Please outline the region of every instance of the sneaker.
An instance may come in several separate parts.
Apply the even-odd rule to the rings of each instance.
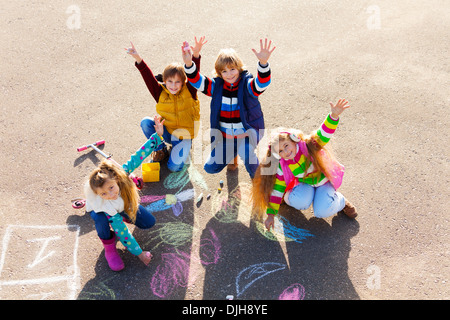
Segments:
[[[170,154],[170,152],[167,146],[164,146],[161,150],[153,151],[150,156],[151,160],[154,162],[160,162],[168,158]]]
[[[356,208],[348,201],[346,199],[345,203],[345,207],[339,212],[344,214],[348,217],[352,219],[356,218],[357,216]]]

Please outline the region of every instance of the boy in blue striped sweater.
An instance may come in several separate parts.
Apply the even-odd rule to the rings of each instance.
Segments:
[[[215,63],[215,77],[211,79],[199,73],[192,59],[192,54],[189,50],[182,53],[187,77],[192,86],[208,96],[212,97],[210,118],[212,151],[206,162],[204,168],[207,173],[219,173],[228,164],[239,155],[244,162],[249,175],[253,178],[259,163],[255,151],[257,144],[262,137],[264,126],[263,114],[258,98],[265,90],[271,82],[271,74],[268,60],[276,47],[271,48],[273,42],[260,40],[260,51],[252,50],[259,60],[257,77],[253,77],[245,68],[242,61],[233,49],[224,49],[220,51]]]

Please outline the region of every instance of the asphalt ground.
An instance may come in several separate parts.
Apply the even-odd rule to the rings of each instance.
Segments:
[[[2,3],[0,26],[2,43],[1,57],[0,174],[1,179],[0,234],[0,300],[45,299],[224,300],[231,296],[236,300],[319,299],[383,300],[402,299],[448,300],[449,296],[449,146],[449,40],[450,8],[447,1],[270,1],[225,2],[205,1],[149,1],[102,3],[91,1],[23,1]],[[249,196],[250,178],[241,162],[238,171],[209,175],[202,169],[209,147],[209,98],[200,94],[202,131],[194,142],[193,163],[179,174],[170,173],[163,162],[160,182],[146,183],[142,193],[158,222],[150,231],[134,229],[133,234],[144,249],[150,249],[154,257],[148,268],[118,244],[126,268],[117,274],[109,269],[91,218],[82,210],[73,210],[70,200],[81,196],[85,179],[102,158],[94,152],[77,153],[76,147],[105,139],[103,150],[122,163],[145,141],[139,125],[141,118],[155,114],[155,104],[131,58],[122,50],[132,42],[153,71],[160,72],[172,61],[181,61],[180,45],[203,34],[208,41],[202,51],[202,71],[210,76],[219,48],[234,47],[252,74],[256,74],[256,59],[251,49],[259,47],[259,38],[270,38],[277,47],[269,61],[272,69],[272,84],[260,98],[268,130],[282,126],[311,131],[321,124],[329,109],[328,102],[343,97],[349,100],[352,107],[344,113],[331,145],[347,171],[340,191],[359,209],[356,221],[340,215],[317,220],[310,209],[299,212],[283,204],[278,232],[270,235],[252,218]],[[165,201],[181,195],[176,205],[167,205]],[[196,200],[201,192],[205,196],[199,204]],[[222,192],[217,190],[222,179]]]

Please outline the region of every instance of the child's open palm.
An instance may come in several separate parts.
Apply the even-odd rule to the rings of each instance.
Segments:
[[[154,126],[155,130],[158,134],[159,136],[163,136],[164,130],[164,125],[165,119],[162,119],[162,117],[158,115],[155,115],[154,118],[155,125]]]
[[[339,99],[335,106],[332,102],[330,102],[331,110],[331,116],[335,119],[337,119],[342,112],[346,109],[350,108],[350,105],[348,105],[348,101],[345,99]]]
[[[192,45],[191,48],[193,52],[194,57],[198,58],[200,54],[201,48],[202,50],[203,45],[207,43],[207,40],[205,40],[205,36],[203,36],[198,40],[196,36],[195,39],[195,44],[192,48]]]
[[[267,38],[266,37],[264,44],[262,39],[260,39],[260,51],[258,52],[254,49],[252,49],[252,50],[262,65],[266,65],[272,53],[275,49],[275,45],[271,50],[272,41],[270,39],[269,43]]]

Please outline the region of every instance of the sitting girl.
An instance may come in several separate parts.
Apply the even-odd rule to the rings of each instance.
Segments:
[[[158,146],[162,144],[163,124],[155,117],[155,127],[156,131],[144,145],[131,157],[129,161],[120,168],[109,160],[103,160],[99,166],[92,172],[84,188],[86,199],[86,210],[95,222],[97,233],[105,248],[105,256],[109,266],[114,271],[120,271],[125,267],[116,249],[116,239],[120,240],[123,245],[134,255],[138,256],[141,261],[148,265],[152,257],[151,252],[142,250],[124,222],[132,223],[142,229],[150,229],[155,223],[155,218],[148,210],[139,204],[140,197],[136,185],[127,175],[140,165],[145,158]],[[114,231],[110,231],[110,224]]]
[[[350,107],[345,99],[340,99],[336,105],[330,103],[331,111],[317,131],[308,136],[303,135],[300,131],[296,130],[285,131],[277,133],[271,141],[265,158],[258,168],[255,177],[253,187],[253,194],[254,206],[257,214],[260,218],[264,211],[268,214],[265,223],[267,230],[274,226],[274,218],[277,214],[283,198],[287,204],[299,210],[306,210],[313,203],[314,215],[319,218],[326,218],[341,211],[349,217],[354,219],[357,215],[355,207],[345,199],[343,195],[336,191],[341,185],[344,171],[344,167],[334,160],[329,151],[325,147],[335,130],[339,122],[339,115],[346,109]]]

